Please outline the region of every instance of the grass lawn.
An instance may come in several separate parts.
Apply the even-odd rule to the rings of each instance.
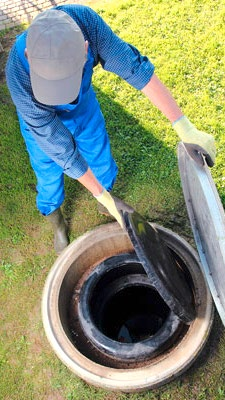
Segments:
[[[9,400],[87,400],[91,399],[102,400],[225,400],[225,332],[217,315],[211,336],[202,354],[188,372],[175,381],[159,389],[132,395],[108,392],[89,386],[70,372],[57,358],[49,346],[43,330],[40,309],[43,285],[55,258],[52,248],[52,232],[46,221],[37,211],[35,205],[35,180],[20,132],[15,110],[5,83],[3,68],[9,46],[21,28],[17,28],[0,34],[0,39],[5,50],[0,56],[0,136],[1,171],[0,178],[0,261],[0,399]],[[198,128],[214,135],[217,143],[217,158],[212,174],[225,207],[225,109],[225,64],[224,60],[225,24],[225,0],[156,0],[152,2],[145,0],[88,1],[111,26],[120,37],[136,46],[154,62],[157,74],[170,89],[185,113]],[[151,105],[145,97],[114,75],[107,73],[97,66],[93,82],[106,119],[114,156],[119,166],[119,173],[114,193],[128,202],[141,214],[150,220],[169,228],[193,242],[184,202],[177,165],[176,148],[178,139],[167,120]],[[111,220],[98,214],[95,200],[78,183],[66,177],[65,182],[67,195],[64,205],[64,212],[69,223],[71,240],[101,224]]]

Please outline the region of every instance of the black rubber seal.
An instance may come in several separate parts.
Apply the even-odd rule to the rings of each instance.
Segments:
[[[137,361],[153,357],[163,352],[170,342],[178,329],[180,325],[180,320],[166,304],[146,274],[140,261],[136,255],[128,253],[112,257],[99,264],[89,276],[82,286],[79,297],[78,308],[78,316],[85,335],[90,341],[100,352],[105,353],[119,360]]]

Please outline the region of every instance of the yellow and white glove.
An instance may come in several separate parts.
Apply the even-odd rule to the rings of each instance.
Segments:
[[[173,127],[182,141],[183,141],[187,151],[189,154],[198,164],[203,165],[202,157],[199,153],[205,156],[205,159],[208,165],[208,166],[212,167],[215,162],[216,150],[215,145],[215,141],[212,135],[206,133],[198,130],[188,119],[188,118],[184,116],[179,119],[173,123]]]
[[[101,203],[109,212],[118,222],[123,229],[123,222],[122,215],[121,211],[133,212],[134,210],[133,208],[114,196],[111,195],[108,191],[104,189],[102,193],[98,196],[94,196],[100,204]]]

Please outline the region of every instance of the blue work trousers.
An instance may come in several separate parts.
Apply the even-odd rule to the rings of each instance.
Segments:
[[[115,181],[118,169],[111,153],[109,138],[105,126],[105,122],[93,89],[89,88],[89,106],[86,105],[85,110],[79,107],[79,116],[77,113],[77,108],[71,105],[65,106],[57,106],[56,111],[63,124],[68,128],[73,136],[79,151],[98,180],[106,190],[111,190]],[[48,215],[63,204],[65,195],[64,188],[64,176],[63,169],[45,154],[40,148],[35,140],[30,133],[26,124],[19,115],[20,128],[29,154],[31,165],[35,173],[37,180],[37,194],[36,201],[37,207],[43,215]]]

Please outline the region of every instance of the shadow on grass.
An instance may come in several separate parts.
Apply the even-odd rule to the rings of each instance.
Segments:
[[[175,148],[171,150],[165,143],[159,140],[153,126],[151,131],[146,130],[133,115],[129,114],[127,111],[98,88],[95,88],[106,123],[107,130],[109,134],[113,156],[118,166],[119,170],[116,183],[113,190],[114,194],[133,206],[139,212],[152,221],[162,223],[164,219],[168,222],[166,225],[172,225],[173,223],[184,226],[187,216],[183,201],[179,175]],[[82,199],[83,194],[83,190],[78,183],[66,177],[66,198],[63,206],[70,221],[76,211],[74,204],[74,199]],[[175,222],[174,217],[174,192],[177,192],[177,198],[180,198],[183,209],[175,210]],[[169,221],[168,209],[172,210],[171,220]]]

